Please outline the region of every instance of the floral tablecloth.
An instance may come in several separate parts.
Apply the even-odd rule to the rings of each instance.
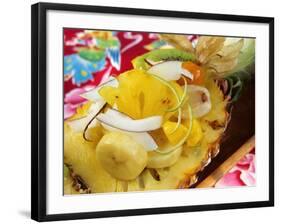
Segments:
[[[167,44],[158,38],[157,34],[151,33],[129,32],[117,32],[95,31],[76,29],[65,29],[64,32],[64,117],[65,119],[71,116],[76,112],[76,108],[86,101],[79,95],[97,85],[109,76],[117,76],[121,73],[132,68],[131,61],[135,57],[151,50],[158,48]],[[255,153],[253,149],[252,152],[248,154],[237,163],[216,185],[216,187],[235,186],[251,186],[255,185]],[[83,55],[83,49],[89,49],[89,48],[96,50],[96,55]],[[198,37],[194,34],[187,37],[195,44]],[[84,57],[90,57],[91,60],[85,60]]]

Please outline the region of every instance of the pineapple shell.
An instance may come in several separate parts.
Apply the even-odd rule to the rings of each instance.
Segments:
[[[205,87],[209,90],[211,98],[212,108],[209,113],[199,119],[203,133],[203,138],[198,146],[188,148],[185,144],[182,154],[176,163],[170,167],[158,169],[146,169],[134,180],[126,182],[118,180],[110,176],[101,166],[99,162],[96,158],[95,149],[97,143],[86,142],[83,138],[81,133],[74,133],[66,124],[64,134],[64,162],[72,167],[73,171],[80,176],[88,185],[92,193],[114,192],[135,191],[160,190],[183,188],[187,188],[191,185],[196,182],[196,174],[205,167],[218,152],[220,141],[228,122],[228,113],[226,109],[227,103],[222,92],[215,82],[212,80],[206,83]],[[73,194],[73,188],[71,191],[69,184],[65,184],[65,194],[69,193]]]

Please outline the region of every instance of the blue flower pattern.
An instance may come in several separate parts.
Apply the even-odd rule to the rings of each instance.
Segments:
[[[104,56],[97,61],[91,61],[81,57],[78,53],[73,54],[64,56],[64,74],[65,80],[72,79],[72,83],[78,86],[88,81],[93,79],[95,75],[94,73],[101,71],[105,68],[107,62],[106,59],[107,57],[112,66],[119,70],[121,61],[120,44],[118,40],[117,44],[110,45],[104,49],[99,48],[105,52]],[[78,39],[77,42],[87,47],[85,40]],[[100,48],[98,40],[96,47]],[[105,44],[107,40],[103,40]]]

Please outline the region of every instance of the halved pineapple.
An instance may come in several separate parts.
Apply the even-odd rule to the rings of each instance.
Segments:
[[[211,98],[212,108],[210,112],[198,120],[201,126],[203,137],[198,145],[190,147],[187,142],[182,148],[180,156],[174,164],[170,167],[153,169],[149,168],[144,169],[142,173],[135,179],[130,181],[121,181],[114,178],[102,168],[101,164],[97,159],[95,149],[97,143],[86,142],[83,138],[82,133],[75,133],[65,124],[64,141],[64,153],[65,163],[69,165],[75,174],[80,176],[90,189],[92,193],[128,191],[161,190],[181,188],[188,188],[196,179],[196,173],[204,168],[210,160],[212,156],[216,154],[220,140],[224,132],[228,119],[228,114],[226,110],[226,102],[222,93],[214,81],[210,80],[204,86],[209,90]],[[139,118],[145,111],[142,105],[138,105],[138,107],[131,110],[136,110]],[[151,91],[149,96],[142,96],[145,101],[150,99],[145,97],[157,97],[157,92]],[[69,184],[65,184],[65,194],[72,193],[69,189]],[[125,102],[121,101],[118,105],[125,106]],[[137,92],[137,97],[141,97],[141,93]],[[135,98],[132,98],[129,103],[133,103]],[[157,136],[157,132],[152,134],[153,137]],[[151,105],[149,111],[155,106]],[[159,86],[164,90],[166,91],[163,86]],[[123,98],[116,97],[118,100]],[[135,111],[131,113],[134,115]]]

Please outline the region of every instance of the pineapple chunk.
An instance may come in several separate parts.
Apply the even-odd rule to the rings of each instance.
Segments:
[[[202,138],[203,136],[202,129],[200,123],[197,119],[193,119],[192,123],[192,127],[191,132],[187,141],[187,145],[191,147],[197,145]]]
[[[105,101],[110,105],[113,106],[116,100],[117,97],[118,99],[118,89],[111,86],[106,86],[102,87],[99,91],[100,96],[102,96]]]
[[[174,145],[178,144],[184,137],[187,133],[188,130],[184,125],[180,124],[177,128],[177,124],[176,122],[166,121],[163,125],[162,127],[165,134],[171,144]]]
[[[82,178],[87,184],[90,188],[92,193],[103,192],[114,192],[116,185],[116,180],[107,173],[102,167],[100,163],[97,159],[95,147],[96,147],[96,142],[86,142],[83,138],[81,133],[74,133],[70,127],[66,126],[64,132],[64,162],[72,167],[73,171],[77,174],[82,177]]]
[[[135,119],[139,119],[151,116],[158,115],[165,115],[166,117],[165,121],[175,113],[167,113],[167,110],[175,107],[179,103],[174,93],[175,91],[180,98],[183,94],[183,91],[179,85],[175,82],[167,82],[166,85],[158,79],[149,74],[142,70],[130,70],[118,76],[119,84],[118,88],[110,87],[104,87],[98,92],[104,99],[108,103],[112,106],[116,103],[118,110],[126,114]],[[174,92],[170,89],[174,89]]]

